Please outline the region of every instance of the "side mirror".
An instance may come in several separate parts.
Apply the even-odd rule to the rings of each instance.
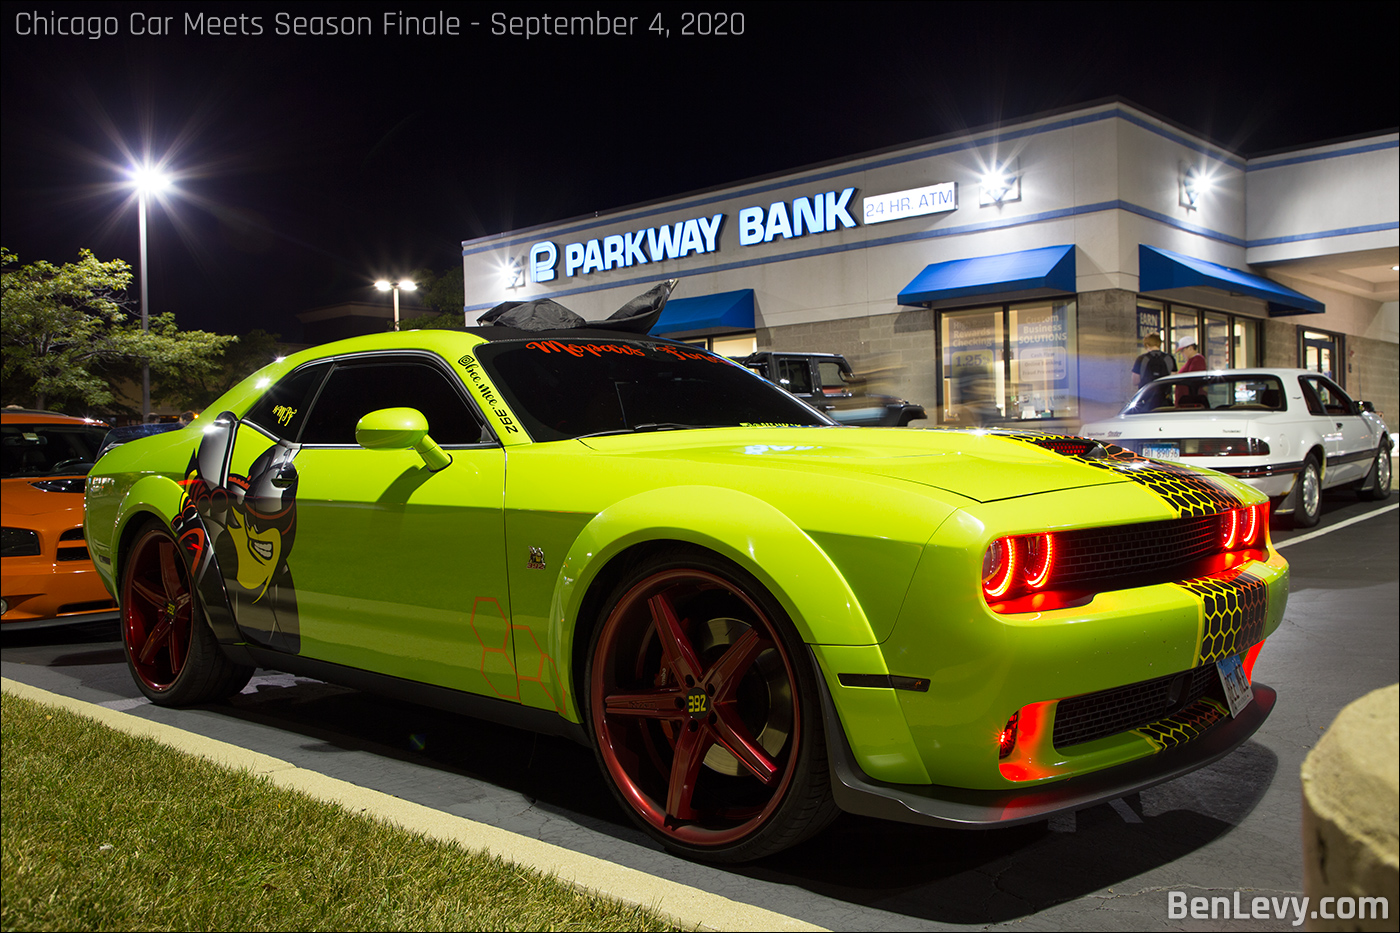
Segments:
[[[359,420],[356,427],[356,441],[363,447],[373,450],[388,450],[413,449],[420,455],[430,470],[435,472],[444,468],[452,462],[451,456],[438,445],[428,434],[428,424],[422,413],[412,408],[388,408],[370,412]]]
[[[1375,409],[1372,402],[1363,400],[1357,403],[1357,414],[1364,412],[1369,412],[1374,413]]]

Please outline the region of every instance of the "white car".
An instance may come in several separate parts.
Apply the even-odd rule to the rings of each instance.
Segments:
[[[1328,377],[1315,371],[1292,369],[1250,369],[1195,372],[1166,377],[1141,388],[1116,417],[1083,425],[1081,434],[1160,460],[1177,460],[1230,474],[1272,497],[1275,515],[1291,515],[1294,526],[1307,528],[1319,521],[1321,489],[1352,484],[1363,498],[1384,499],[1390,494],[1392,437],[1370,402],[1354,401]]]

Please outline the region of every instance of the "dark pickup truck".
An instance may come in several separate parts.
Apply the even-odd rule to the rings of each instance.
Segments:
[[[907,426],[911,421],[928,417],[923,407],[892,396],[866,393],[847,360],[839,354],[766,351],[759,351],[739,360],[744,366],[756,372],[844,424],[866,426]]]

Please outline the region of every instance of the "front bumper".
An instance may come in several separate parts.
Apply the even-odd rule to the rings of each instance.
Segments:
[[[1198,738],[1137,761],[1059,781],[1008,790],[974,790],[929,784],[910,785],[885,782],[869,777],[861,768],[848,741],[825,679],[819,678],[833,795],[839,807],[847,813],[935,827],[970,829],[1004,827],[1045,819],[1055,814],[1079,810],[1169,781],[1205,766],[1231,753],[1257,731],[1274,708],[1277,693],[1265,684],[1253,683],[1254,699],[1237,718],[1223,720]]]
[[[3,595],[6,606],[0,625],[6,631],[116,619],[119,615],[116,604],[90,561],[59,562],[44,556],[4,558]]]

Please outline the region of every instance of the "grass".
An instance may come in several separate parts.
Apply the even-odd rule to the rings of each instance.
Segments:
[[[146,739],[124,735],[83,717],[5,694],[0,725],[0,849],[0,928],[7,930],[299,930],[303,929],[568,930],[667,930],[675,928],[652,913],[584,893],[534,871],[409,832],[272,785],[264,778],[229,770]]]

